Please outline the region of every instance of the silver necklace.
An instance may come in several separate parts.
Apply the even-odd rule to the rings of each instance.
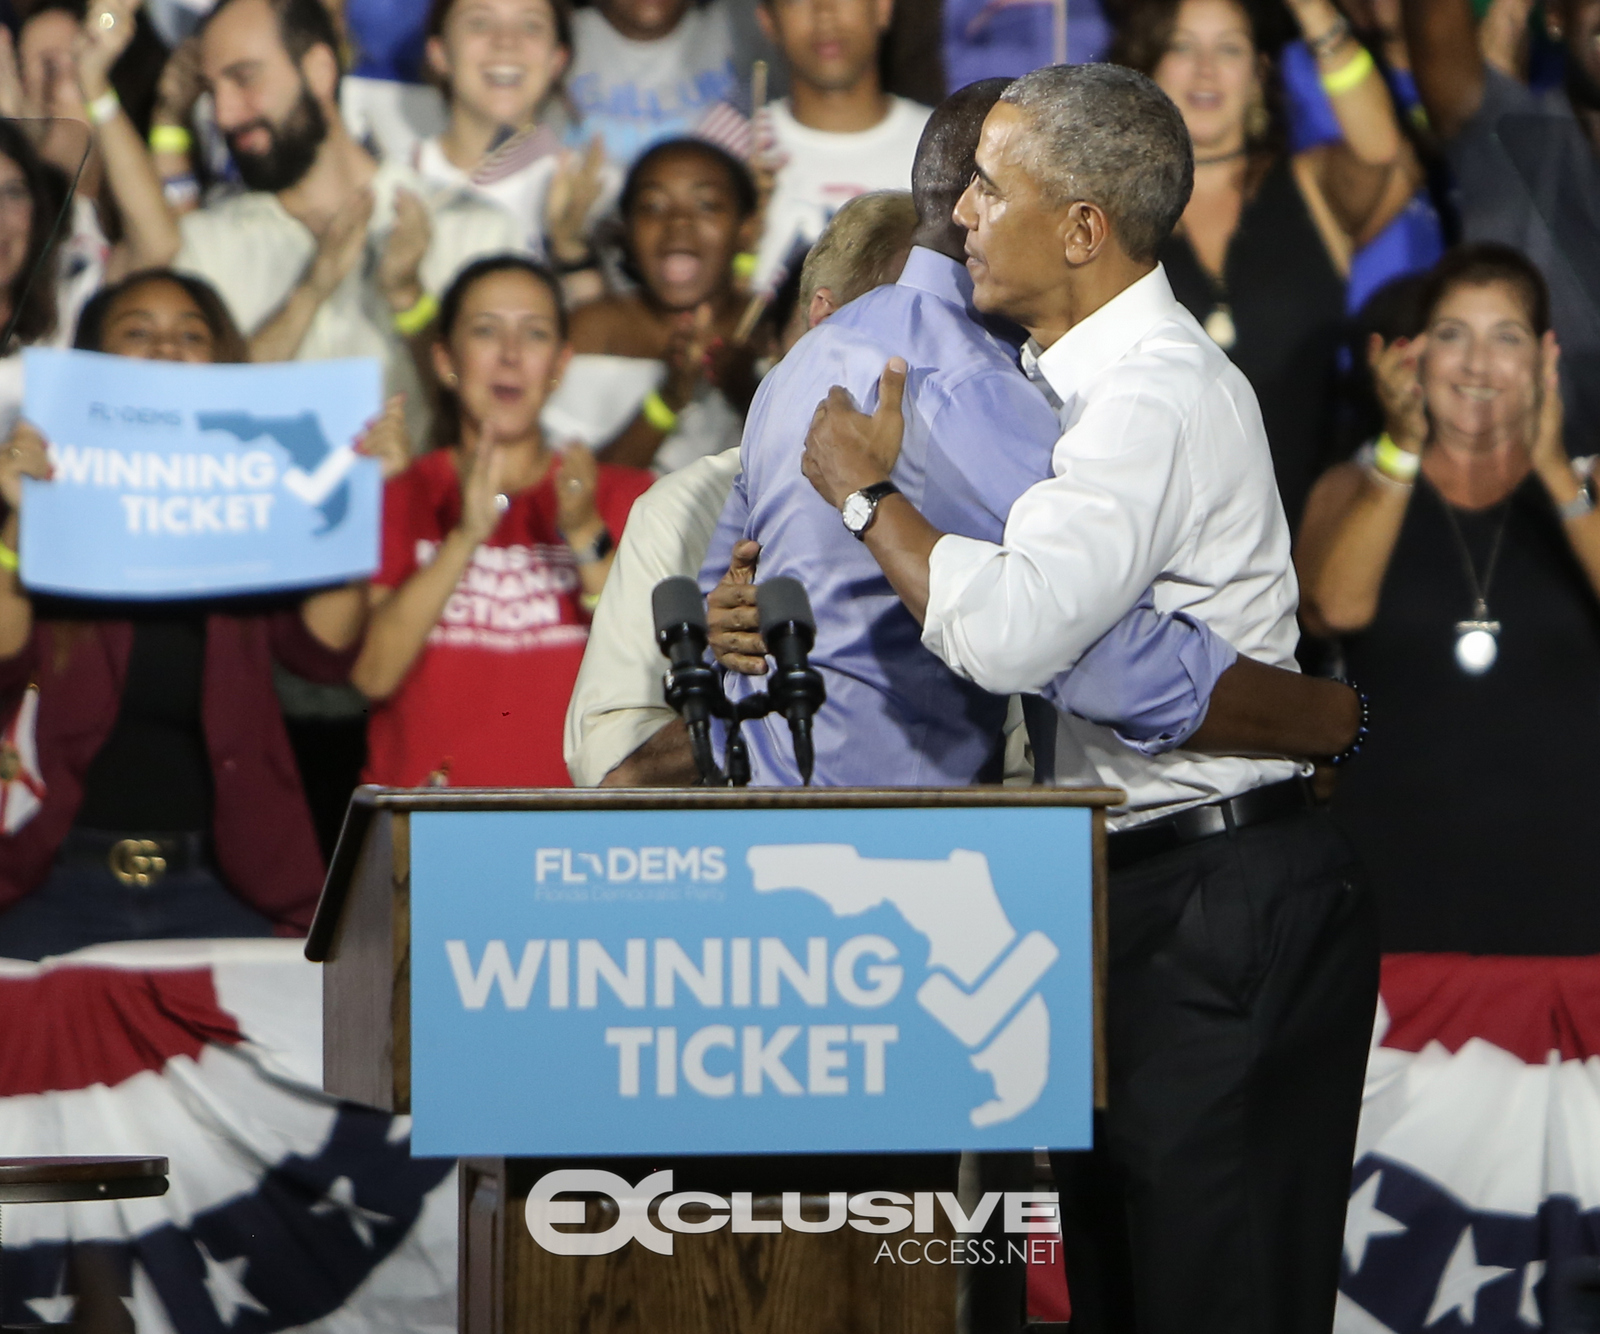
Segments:
[[[1461,531],[1459,522],[1450,503],[1441,495],[1439,499],[1446,515],[1473,597],[1473,610],[1470,618],[1456,623],[1455,657],[1461,670],[1469,675],[1477,676],[1486,673],[1498,658],[1498,638],[1502,624],[1490,617],[1487,596],[1501,550],[1510,510],[1510,500],[1505,501],[1481,583],[1470,550]]]

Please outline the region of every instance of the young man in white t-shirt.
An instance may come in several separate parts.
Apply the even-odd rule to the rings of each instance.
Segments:
[[[758,287],[779,282],[787,260],[798,257],[818,238],[833,213],[850,198],[873,189],[910,189],[912,161],[930,108],[884,92],[879,75],[879,50],[892,14],[894,0],[760,0],[758,20],[789,66],[790,96],[760,112],[757,150],[778,164],[774,189],[766,208],[755,278]]]

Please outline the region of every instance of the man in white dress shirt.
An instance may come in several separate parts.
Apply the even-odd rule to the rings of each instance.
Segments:
[[[1256,401],[1249,385],[1174,298],[1155,254],[1182,214],[1192,186],[1192,148],[1179,113],[1150,80],[1114,66],[1044,68],[1015,82],[985,121],[974,180],[958,205],[979,309],[1012,318],[1032,335],[1024,366],[1057,403],[1063,430],[1048,478],[1015,502],[1000,545],[940,533],[890,487],[902,430],[903,369],[891,362],[870,419],[836,388],[812,425],[805,472],[868,546],[909,609],[924,622],[923,643],[960,674],[995,692],[1033,692],[1074,662],[1153,585],[1158,610],[1190,612],[1251,658],[1292,669],[1297,599],[1288,535]],[[1109,783],[1129,793],[1110,825],[1109,1103],[1092,1153],[1055,1155],[1075,1332],[1323,1334],[1331,1325],[1360,1094],[1377,986],[1376,934],[1370,896],[1355,858],[1291,762],[1174,752],[1150,758],[1121,745],[1108,730],[1064,716],[1057,732],[1057,781]]]

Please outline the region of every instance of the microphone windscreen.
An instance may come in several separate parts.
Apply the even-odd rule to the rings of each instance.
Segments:
[[[705,603],[695,580],[684,575],[664,579],[656,585],[652,593],[652,608],[655,627],[658,632],[680,624],[689,624],[705,630],[708,625]]]
[[[805,625],[815,632],[815,622],[808,596],[802,584],[793,578],[775,577],[764,582],[758,587],[757,601],[761,632],[764,636],[771,630],[785,623],[796,622]]]

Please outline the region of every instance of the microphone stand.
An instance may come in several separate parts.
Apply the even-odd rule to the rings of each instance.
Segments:
[[[767,716],[777,707],[768,692],[756,692],[736,702],[729,699],[719,691],[708,698],[712,715],[725,721],[728,727],[726,745],[727,771],[717,765],[707,737],[704,743],[690,731],[696,765],[703,787],[746,787],[752,778],[748,749],[741,731],[742,723]],[[715,682],[715,673],[703,664],[684,670],[669,670],[665,677],[665,696],[667,704],[682,715],[685,700],[704,688],[700,680],[701,675]]]
[[[823,678],[807,659],[815,636],[815,621],[803,587],[791,578],[770,579],[760,590],[761,630],[777,665],[768,690],[751,693],[736,702],[727,697],[718,674],[703,660],[707,644],[704,605],[693,579],[680,576],[662,580],[651,594],[657,642],[670,664],[664,676],[664,700],[685,721],[701,785],[747,787],[752,775],[749,751],[741,730],[743,723],[778,712],[788,720],[803,785],[810,785],[814,761],[810,720],[827,698]],[[717,765],[711,743],[709,722],[714,716],[727,723],[726,773]]]

